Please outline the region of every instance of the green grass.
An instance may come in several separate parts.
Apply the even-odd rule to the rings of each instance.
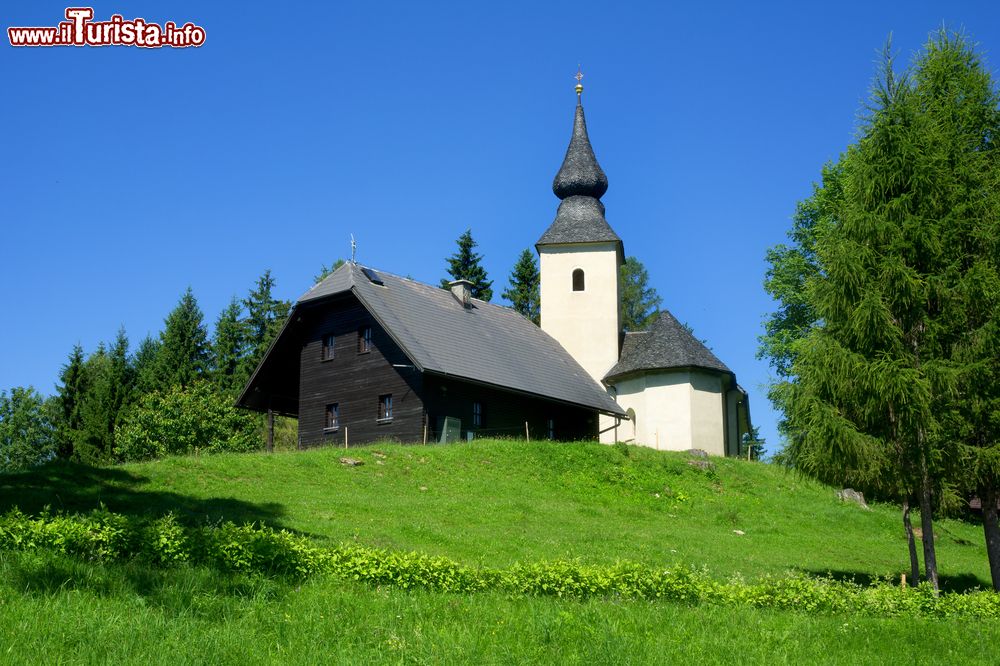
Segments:
[[[258,521],[296,531],[325,544],[346,542],[446,556],[466,564],[493,566],[567,558],[600,565],[626,559],[657,567],[682,562],[707,569],[712,576],[749,578],[798,571],[867,580],[880,576],[895,579],[909,567],[897,508],[873,505],[871,512],[836,500],[834,490],[767,464],[723,459],[708,473],[688,465],[686,455],[598,445],[487,441],[451,446],[377,446],[359,449],[182,458],[105,468],[57,463],[31,472],[0,476],[0,511],[16,506],[31,514],[48,505],[57,510],[88,511],[102,503],[114,511],[134,515],[174,514],[194,525],[209,520]],[[0,661],[93,663],[119,661],[134,663],[666,663],[684,660],[699,663],[989,663],[1000,635],[1000,623],[829,615],[599,599],[576,601],[487,593],[464,595],[370,587],[321,576],[300,583],[238,576],[200,567],[148,568],[136,562],[97,565],[46,552],[0,553]],[[947,587],[960,590],[989,583],[981,527],[956,520],[938,521],[938,557]],[[346,467],[338,462],[345,454],[365,461],[362,467]]]
[[[0,658],[6,663],[158,663],[168,664],[467,663],[654,664],[673,663],[980,664],[995,663],[994,648],[1000,638],[998,623],[968,623],[906,618],[858,618],[670,604],[597,600],[579,602],[488,593],[464,596],[367,587],[322,577],[297,586],[268,580],[229,577],[203,569],[181,567],[165,573],[127,565],[88,565],[49,554],[15,554],[0,559]]]
[[[832,489],[770,465],[731,459],[716,459],[714,474],[686,465],[686,455],[598,445],[488,441],[452,446],[379,446],[349,450],[346,454],[366,462],[358,468],[341,466],[342,448],[286,453],[187,457],[109,468],[57,464],[34,472],[0,477],[0,510],[17,504],[29,513],[50,504],[53,509],[90,510],[102,502],[111,510],[136,514],[176,512],[187,521],[219,520],[257,521],[298,531],[324,542],[348,542],[446,556],[471,565],[499,565],[543,559],[576,558],[587,563],[608,563],[623,559],[658,566],[681,562],[707,568],[715,576],[779,574],[792,570],[864,578],[875,576],[899,577],[909,566],[897,507],[874,505],[871,512],[837,500]],[[938,520],[938,557],[946,585],[954,589],[988,585],[989,575],[981,528],[960,521]]]

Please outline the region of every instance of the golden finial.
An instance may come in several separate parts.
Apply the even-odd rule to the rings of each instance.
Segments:
[[[574,77],[577,81],[577,85],[575,87],[576,92],[579,98],[583,91],[582,79],[584,75],[583,75],[581,66],[578,63],[578,71]]]

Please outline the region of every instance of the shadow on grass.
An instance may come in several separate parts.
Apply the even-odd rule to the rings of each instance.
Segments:
[[[161,568],[137,562],[98,563],[79,560],[71,556],[48,551],[3,553],[0,557],[0,574],[3,586],[25,596],[50,598],[72,591],[84,592],[110,600],[141,597],[151,604],[173,615],[198,615],[221,622],[225,617],[224,607],[233,603],[274,600],[283,597],[294,584],[279,577],[253,576],[229,572],[208,566],[192,567],[185,566]]]
[[[227,520],[238,523],[259,522],[277,528],[285,527],[280,522],[286,512],[282,504],[272,502],[256,503],[225,497],[199,498],[148,487],[149,478],[116,467],[99,467],[64,461],[56,461],[28,471],[0,475],[0,513],[16,507],[28,514],[36,514],[47,506],[56,511],[84,513],[97,508],[102,504],[112,511],[126,515],[156,517],[173,512],[179,521],[191,525]]]
[[[870,587],[887,581],[884,576],[876,576],[866,572],[856,571],[832,570],[800,569],[801,572],[813,577],[831,578],[838,581],[854,583],[863,587]],[[977,588],[985,590],[992,589],[989,581],[984,580],[973,574],[940,574],[939,580],[942,591],[947,592],[961,593],[973,591]],[[899,584],[898,576],[893,582]],[[912,586],[913,582],[908,580],[908,584]]]

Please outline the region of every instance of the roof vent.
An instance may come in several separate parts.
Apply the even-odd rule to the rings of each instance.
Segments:
[[[452,294],[464,308],[469,309],[472,307],[471,298],[472,300],[472,288],[475,284],[469,280],[461,279],[447,283],[450,289]]]

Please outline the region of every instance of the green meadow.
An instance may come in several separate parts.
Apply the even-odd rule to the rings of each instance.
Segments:
[[[254,522],[297,533],[322,546],[353,544],[442,556],[468,566],[503,568],[519,563],[570,560],[593,566],[631,561],[651,567],[689,566],[723,581],[806,574],[870,584],[878,580],[897,581],[908,565],[898,508],[873,504],[869,510],[837,500],[834,490],[769,464],[715,458],[709,471],[690,465],[688,455],[586,443],[484,441],[452,446],[377,445],[360,449],[185,457],[108,468],[56,463],[28,472],[0,476],[0,509],[86,513],[102,505],[111,511],[137,517],[173,514],[181,523]],[[226,572],[201,565],[149,566],[139,561],[97,562],[38,549],[0,552],[0,652],[8,662],[257,663],[668,663],[693,658],[700,663],[995,663],[1000,621],[806,612],[607,598],[575,600],[490,592],[459,594],[358,583],[323,574],[302,580]],[[938,553],[945,590],[959,593],[988,586],[989,574],[980,526],[947,518],[937,522]],[[340,463],[344,455],[365,463],[355,467]]]

